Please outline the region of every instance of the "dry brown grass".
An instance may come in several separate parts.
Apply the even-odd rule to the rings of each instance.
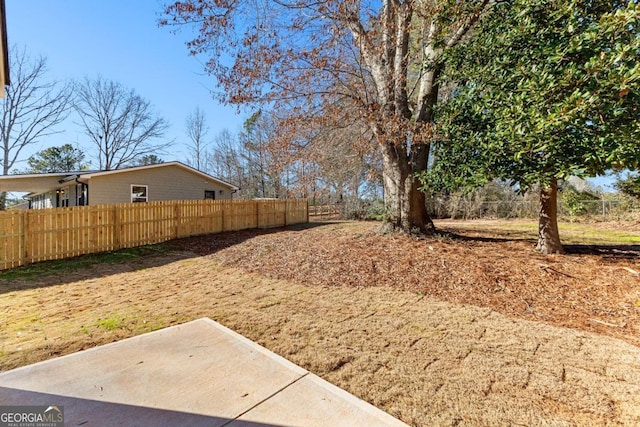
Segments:
[[[177,251],[162,257],[146,257],[133,264],[99,265],[73,273],[73,277],[44,276],[27,284],[14,280],[0,284],[0,369],[7,369],[207,315],[281,355],[413,425],[640,425],[640,354],[638,332],[640,280],[623,268],[638,269],[635,246],[597,254],[607,248],[574,248],[574,255],[543,257],[530,252],[528,240],[505,241],[495,234],[474,237],[479,231],[445,226],[461,235],[422,240],[392,235],[378,236],[372,223],[340,223],[274,232],[232,233],[179,242]]]
[[[183,248],[188,248],[222,263],[270,277],[308,285],[340,287],[345,286],[361,287],[382,286],[405,290],[451,302],[488,307],[506,315],[615,336],[636,345],[640,345],[640,278],[632,272],[639,271],[640,245],[602,245],[602,235],[593,237],[599,245],[567,245],[568,255],[545,256],[533,251],[535,232],[532,224],[479,221],[459,223],[450,221],[437,224],[445,234],[424,240],[401,235],[378,235],[378,224],[343,222],[297,231],[255,234],[239,233],[215,239],[195,238],[177,244]],[[565,235],[570,243],[574,236],[583,234],[584,227],[576,231],[566,230]]]

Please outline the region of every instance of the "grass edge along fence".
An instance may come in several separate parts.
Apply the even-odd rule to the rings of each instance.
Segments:
[[[69,258],[81,255],[110,251],[162,242],[178,238],[257,228],[269,228],[309,222],[308,200],[304,199],[289,199],[285,200],[192,200],[118,204],[32,210],[13,210],[0,213],[0,271],[41,261]]]

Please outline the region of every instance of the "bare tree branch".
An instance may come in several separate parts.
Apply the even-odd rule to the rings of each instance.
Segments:
[[[1,101],[0,136],[2,143],[2,175],[7,175],[19,159],[24,149],[36,143],[43,137],[61,132],[55,128],[68,116],[71,92],[69,86],[53,81],[46,81],[46,59],[42,57],[32,58],[23,50],[13,46],[10,57],[11,85],[6,87],[6,97]],[[5,209],[5,193],[1,193],[0,198],[0,209]]]
[[[14,47],[11,56],[11,78],[12,84],[6,88],[6,97],[2,102],[2,119],[0,123],[0,135],[3,145],[3,175],[7,175],[19,157],[23,149],[27,146],[35,143],[42,137],[61,132],[54,128],[68,116],[70,91],[68,86],[61,86],[55,81],[47,82],[43,81],[46,73],[46,59],[42,57],[31,59],[24,50],[20,51]]]
[[[204,113],[198,106],[186,119],[185,126],[187,135],[190,140],[188,147],[192,156],[188,161],[189,164],[199,170],[203,170],[205,166],[205,159],[206,149],[209,142],[206,140],[209,130]]]
[[[74,106],[80,118],[86,134],[97,148],[97,160],[101,170],[110,170],[122,168],[130,164],[140,157],[166,148],[170,143],[154,144],[150,141],[163,137],[168,127],[168,123],[162,118],[157,116],[152,110],[150,102],[137,95],[134,90],[129,90],[117,82],[106,80],[99,76],[92,80],[86,77],[83,82],[75,84],[76,98]]]
[[[327,0],[320,1],[286,0],[269,1],[181,0],[166,7],[164,24],[185,24],[197,32],[188,44],[191,54],[209,54],[206,70],[217,79],[222,92],[221,101],[236,105],[267,106],[286,118],[278,130],[281,138],[289,137],[291,147],[306,146],[305,138],[315,138],[313,127],[354,119],[369,127],[377,142],[382,157],[385,205],[390,228],[408,231],[416,228],[424,232],[433,231],[433,224],[428,215],[415,173],[427,168],[435,108],[438,97],[438,76],[442,68],[442,53],[462,40],[489,6],[490,0],[451,2],[428,0]],[[287,147],[281,143],[281,151],[287,154]],[[312,164],[297,158],[306,165]]]

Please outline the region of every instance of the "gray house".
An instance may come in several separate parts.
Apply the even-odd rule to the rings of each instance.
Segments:
[[[217,200],[232,199],[232,195],[237,191],[237,187],[179,162],[169,162],[160,164],[107,171],[88,171],[56,173],[0,176],[0,192],[27,192],[28,208],[32,209],[107,204],[172,200],[197,200],[208,199]]]

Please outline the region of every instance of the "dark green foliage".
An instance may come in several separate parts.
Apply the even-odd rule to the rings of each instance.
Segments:
[[[624,178],[618,178],[615,184],[616,188],[621,192],[626,195],[636,199],[640,200],[640,174],[629,174]]]
[[[586,214],[592,214],[597,213],[601,209],[599,205],[594,203],[595,202],[600,200],[600,198],[586,191],[580,191],[570,185],[566,185],[561,192],[561,199],[563,207],[568,213],[571,218]]]
[[[132,162],[132,166],[146,166],[160,164],[164,163],[164,160],[154,154],[150,154],[148,155],[144,155]]]
[[[380,199],[375,199],[366,203],[365,208],[366,208],[365,212],[364,219],[367,220],[383,221],[385,217],[386,212],[384,206],[384,202]]]
[[[452,98],[441,110],[438,129],[440,137],[436,150],[437,159],[431,173],[423,175],[423,182],[436,188],[451,188],[480,185],[493,178],[511,180],[523,190],[537,184],[546,185],[553,180],[576,176],[593,176],[605,173],[608,168],[636,167],[640,160],[640,63],[637,59],[640,54],[639,17],[635,1],[625,4],[600,1],[579,1],[519,0],[497,5],[468,43],[449,53],[446,79],[458,86]]]
[[[51,147],[43,150],[31,156],[28,160],[28,166],[27,173],[52,173],[78,171],[85,170],[90,165],[85,160],[85,154],[81,149],[75,148],[70,144],[66,144],[58,147]]]

